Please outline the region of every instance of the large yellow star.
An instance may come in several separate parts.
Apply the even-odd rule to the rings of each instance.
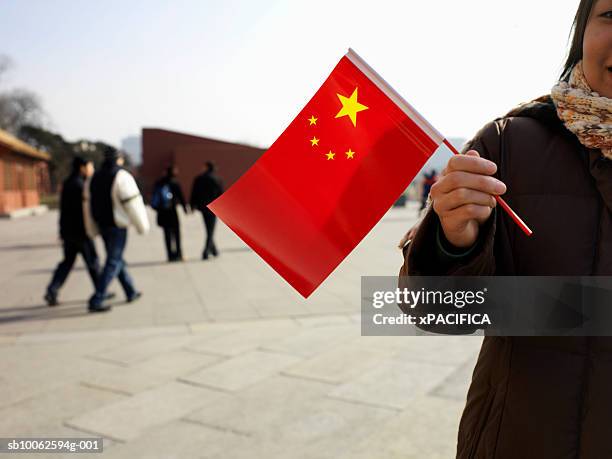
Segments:
[[[310,116],[312,117],[307,120],[311,123],[308,125],[316,125],[318,118],[314,117],[314,115],[312,115]]]
[[[333,160],[335,155],[335,152],[334,154],[331,150],[326,154],[327,160]]]
[[[318,146],[318,143],[320,139],[316,138],[316,136],[313,136],[313,137],[310,141],[312,145],[310,146]]]
[[[355,152],[353,151],[349,148],[350,149],[346,152],[344,153],[347,155],[347,159],[353,159],[354,157]]]
[[[344,116],[348,116],[352,122],[355,127],[357,122],[357,113],[364,110],[368,109],[368,107],[358,102],[357,98],[358,94],[358,88],[355,89],[349,98],[346,97],[340,94],[336,94],[342,104],[342,107],[335,117],[338,118]]]

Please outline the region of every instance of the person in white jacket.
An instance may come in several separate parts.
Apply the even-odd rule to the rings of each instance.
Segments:
[[[142,295],[135,287],[132,279],[127,270],[123,255],[127,240],[127,228],[132,224],[140,234],[147,233],[150,227],[143,199],[139,189],[132,175],[122,167],[124,159],[120,152],[111,146],[105,150],[105,160],[101,167],[95,174],[86,188],[84,195],[84,205],[86,209],[85,226],[90,237],[100,234],[103,238],[107,257],[95,292],[89,301],[89,312],[96,312],[107,311],[112,307],[104,302],[108,286],[116,276],[120,282],[129,303],[137,299]]]

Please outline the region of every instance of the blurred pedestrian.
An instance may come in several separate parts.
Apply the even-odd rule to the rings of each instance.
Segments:
[[[80,157],[73,158],[71,174],[63,182],[60,201],[59,233],[63,243],[64,258],[57,266],[44,296],[45,300],[50,307],[58,304],[58,291],[66,280],[73,266],[78,254],[82,256],[95,289],[97,285],[100,273],[99,260],[93,241],[88,236],[85,229],[83,206],[83,192],[85,180],[93,175],[94,171],[93,163]]]
[[[156,182],[154,188],[151,202],[151,206],[157,211],[157,224],[163,228],[168,262],[183,261],[181,246],[180,226],[176,208],[179,204],[181,206],[186,214],[187,208],[182,190],[176,178],[178,172],[175,166],[171,166],[167,168],[165,175]]]
[[[126,296],[127,301],[131,302],[139,298],[141,294],[134,286],[132,279],[128,273],[123,254],[127,240],[127,228],[131,223],[141,235],[149,230],[149,222],[141,193],[132,175],[122,167],[124,159],[121,153],[113,147],[107,147],[104,151],[105,159],[99,171],[94,174],[88,191],[86,187],[86,197],[89,201],[92,217],[92,224],[88,230],[89,234],[98,230],[103,239],[106,250],[106,261],[99,280],[95,293],[89,300],[89,312],[108,311],[111,306],[103,303],[108,286],[115,277],[119,279]]]
[[[425,177],[423,183],[423,188],[421,200],[421,205],[420,210],[423,210],[426,206],[427,202],[431,189],[433,185],[437,180],[437,172],[435,169],[428,173],[425,173]]]
[[[207,260],[210,254],[216,257],[219,253],[213,239],[216,220],[215,214],[206,207],[211,202],[222,194],[223,190],[223,186],[222,181],[214,174],[215,166],[213,162],[207,161],[204,167],[203,173],[195,178],[192,188],[190,203],[192,210],[199,210],[202,214],[206,231],[206,241],[202,255],[202,259]]]

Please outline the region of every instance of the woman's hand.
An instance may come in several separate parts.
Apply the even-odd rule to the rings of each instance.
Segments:
[[[431,187],[431,197],[433,201],[433,209],[439,217],[446,238],[454,247],[465,248],[472,246],[476,241],[479,233],[479,226],[487,220],[496,204],[495,196],[506,193],[506,185],[492,176],[497,170],[496,163],[480,157],[477,151],[471,150],[464,155],[455,155],[449,159],[446,167],[442,173],[442,177]]]

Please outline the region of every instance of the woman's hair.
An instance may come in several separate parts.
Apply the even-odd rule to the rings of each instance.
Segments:
[[[591,12],[594,5],[598,0],[581,0],[579,5],[573,22],[571,36],[571,46],[559,80],[568,81],[571,72],[575,66],[583,57],[583,42],[586,26]]]

